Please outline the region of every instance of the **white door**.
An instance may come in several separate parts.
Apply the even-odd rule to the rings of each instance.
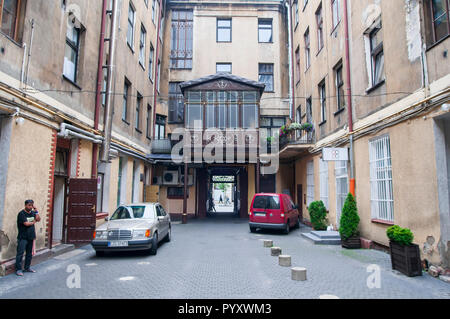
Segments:
[[[65,178],[61,177],[55,177],[55,194],[53,212],[53,225],[52,230],[53,236],[53,242],[58,242],[62,241],[63,222],[64,210]]]

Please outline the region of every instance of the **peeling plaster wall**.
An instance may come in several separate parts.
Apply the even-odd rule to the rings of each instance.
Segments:
[[[416,59],[420,58],[422,50],[422,41],[420,29],[421,24],[420,17],[420,6],[418,0],[405,0],[406,20],[406,38],[408,50],[408,57],[410,62],[414,62]]]

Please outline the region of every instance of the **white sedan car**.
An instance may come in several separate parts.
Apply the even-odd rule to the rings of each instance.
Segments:
[[[102,256],[106,251],[112,251],[147,250],[151,255],[156,255],[159,242],[164,241],[170,242],[171,238],[171,221],[169,215],[159,203],[135,203],[137,204],[123,205],[119,206],[110,218],[106,218],[107,222],[97,228],[94,234],[94,238],[91,244],[96,252],[97,256]]]

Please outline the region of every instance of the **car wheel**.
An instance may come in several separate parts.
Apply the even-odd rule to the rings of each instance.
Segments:
[[[285,234],[289,234],[290,230],[290,221],[288,220],[285,226],[283,233]]]
[[[169,227],[168,234],[166,236],[165,240],[166,242],[170,242],[171,240],[171,227]]]
[[[96,256],[99,257],[103,257],[105,254],[105,252],[103,251],[96,251]]]
[[[256,227],[254,227],[250,226],[250,231],[251,233],[255,233],[256,231]]]
[[[152,246],[149,251],[150,255],[155,255],[157,254],[158,242],[158,234],[159,233],[155,232],[152,242]]]

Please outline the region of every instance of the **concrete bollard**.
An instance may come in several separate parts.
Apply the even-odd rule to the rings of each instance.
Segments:
[[[292,280],[301,281],[305,281],[307,280],[306,275],[306,268],[300,267],[293,267],[295,268],[291,268],[291,270]]]
[[[281,249],[280,247],[272,247],[271,250],[271,255],[273,256],[277,256],[281,255],[282,250]]]
[[[291,256],[287,255],[280,255],[279,258],[279,265],[285,267],[290,267],[291,265]]]
[[[269,248],[273,246],[273,241],[271,240],[264,240],[264,247],[268,247]]]

